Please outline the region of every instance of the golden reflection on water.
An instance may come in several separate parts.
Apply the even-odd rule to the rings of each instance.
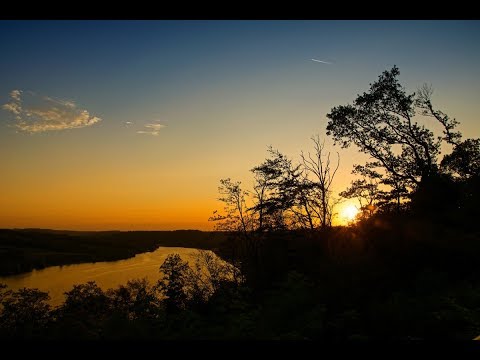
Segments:
[[[170,247],[161,247],[152,252],[138,254],[134,257],[129,259],[109,262],[86,263],[61,266],[54,266],[28,273],[5,277],[0,277],[0,283],[6,284],[9,289],[16,290],[24,287],[31,288],[38,288],[39,290],[48,292],[51,298],[49,303],[54,306],[60,305],[65,299],[64,292],[70,291],[75,284],[81,284],[90,281],[95,281],[99,287],[106,291],[109,288],[115,288],[122,284],[126,284],[128,280],[144,278],[145,277],[149,280],[151,284],[157,281],[160,277],[159,269],[169,254],[176,253],[180,255],[182,259],[188,261],[192,266],[199,251],[192,248]]]

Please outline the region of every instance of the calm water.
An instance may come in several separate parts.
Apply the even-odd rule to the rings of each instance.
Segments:
[[[193,262],[198,251],[192,248],[170,247],[160,247],[156,251],[139,254],[132,258],[125,260],[106,262],[88,263],[48,267],[41,270],[35,270],[29,273],[5,277],[0,277],[0,283],[6,284],[9,288],[14,290],[25,287],[30,288],[37,288],[43,291],[48,291],[51,298],[50,305],[59,305],[64,301],[64,297],[63,293],[72,289],[75,284],[85,283],[89,281],[96,281],[97,285],[104,290],[117,287],[121,284],[125,284],[128,280],[146,277],[152,283],[157,281],[160,277],[159,268],[169,254],[176,253],[180,255],[183,260]]]

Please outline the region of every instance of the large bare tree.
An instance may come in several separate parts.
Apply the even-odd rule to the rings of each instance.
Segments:
[[[318,218],[320,223],[320,227],[330,226],[332,221],[332,193],[331,189],[334,178],[340,163],[340,157],[337,151],[337,158],[335,163],[330,162],[331,153],[325,151],[325,142],[321,142],[319,135],[311,137],[314,145],[314,150],[313,154],[309,152],[305,154],[302,150],[301,156],[304,178],[304,182],[307,186],[307,188],[312,190],[311,194],[307,194],[304,201],[305,210],[309,217],[309,221],[313,228],[313,222],[310,218],[314,216]]]

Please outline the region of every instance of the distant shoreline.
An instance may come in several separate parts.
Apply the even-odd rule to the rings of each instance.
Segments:
[[[111,261],[129,259],[137,254],[155,250],[160,246],[169,247],[185,247],[212,250],[221,254],[221,249],[226,237],[224,233],[211,231],[189,230],[139,231],[84,231],[37,229],[0,229],[0,276],[15,275],[45,268],[49,266],[68,265],[88,262]]]

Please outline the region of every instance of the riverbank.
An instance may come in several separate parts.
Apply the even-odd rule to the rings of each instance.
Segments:
[[[121,260],[130,258],[138,254],[154,250],[161,246],[170,247],[182,247],[213,250],[217,252],[222,248],[225,238],[224,233],[214,232],[204,232],[196,230],[154,231],[104,231],[96,232],[66,231],[39,229],[0,229],[0,276],[19,274],[31,271],[35,269],[39,270],[49,266],[64,265],[92,262]]]
[[[159,268],[170,254],[178,254],[184,260],[193,265],[197,259],[198,250],[190,248],[178,247],[158,247],[155,251],[142,253],[128,259],[115,261],[73,264],[62,266],[50,266],[44,269],[32,271],[32,272],[0,277],[0,284],[5,284],[9,290],[17,291],[23,288],[36,289],[48,293],[50,298],[46,301],[52,306],[61,306],[65,299],[65,293],[71,291],[75,285],[85,284],[94,281],[99,288],[106,292],[110,289],[115,289],[121,286],[127,286],[127,282],[142,279],[147,279],[151,285],[161,279],[162,274]]]

